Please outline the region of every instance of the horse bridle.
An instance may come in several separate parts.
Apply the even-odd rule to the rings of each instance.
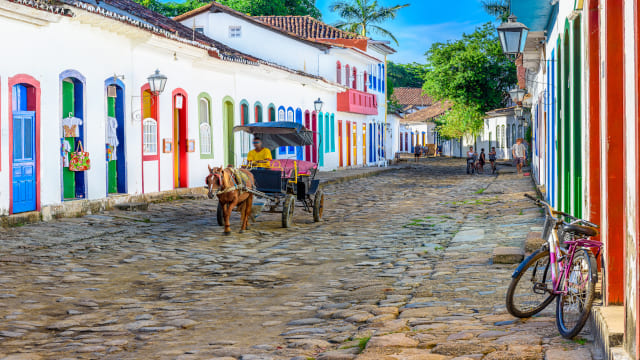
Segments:
[[[211,178],[211,182],[207,184],[208,186],[208,197],[211,199],[221,192],[218,190],[214,192],[212,188],[214,181],[216,181],[221,188],[223,183],[221,174],[216,172],[211,172],[210,174]]]

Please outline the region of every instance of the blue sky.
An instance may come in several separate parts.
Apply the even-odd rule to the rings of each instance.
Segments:
[[[401,9],[397,18],[382,26],[392,32],[397,38],[400,44],[399,48],[392,44],[398,50],[397,54],[392,55],[389,59],[395,62],[402,63],[416,62],[425,63],[424,54],[433,42],[443,42],[461,37],[462,33],[470,33],[478,26],[495,19],[485,13],[481,5],[481,0],[378,0],[381,5],[390,6],[398,4],[411,3],[410,7]],[[339,20],[338,16],[330,11],[330,5],[336,0],[317,0],[317,6],[323,14],[323,21],[329,24],[334,24]],[[379,37],[373,34],[374,38]]]

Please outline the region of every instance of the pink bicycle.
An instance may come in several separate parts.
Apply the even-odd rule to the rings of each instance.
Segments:
[[[546,218],[542,236],[548,243],[525,259],[514,272],[506,297],[507,310],[514,316],[521,318],[528,318],[542,311],[556,298],[556,324],[561,335],[566,338],[572,338],[579,334],[589,317],[595,294],[595,289],[598,279],[596,258],[600,253],[602,242],[589,239],[598,234],[597,225],[556,210],[546,202],[524,195],[546,209]]]

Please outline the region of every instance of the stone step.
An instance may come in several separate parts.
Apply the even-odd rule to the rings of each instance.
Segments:
[[[624,339],[624,306],[594,306],[591,311],[591,315],[588,322],[594,336],[594,340],[597,356],[605,360],[631,360],[622,347]]]
[[[145,202],[132,202],[128,203],[124,203],[116,204],[114,207],[119,210],[128,211],[144,211],[148,209],[149,204]]]
[[[523,249],[519,247],[496,247],[493,252],[493,256],[492,258],[494,264],[517,264],[523,261],[525,253]]]

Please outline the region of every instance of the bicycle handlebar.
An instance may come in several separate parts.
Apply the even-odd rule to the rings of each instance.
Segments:
[[[597,224],[578,218],[566,213],[561,211],[557,211],[549,204],[528,194],[524,194],[524,196],[536,202],[540,206],[544,206],[548,216],[552,217],[555,221],[559,223],[564,222],[564,220],[558,217],[554,216],[555,215],[568,218],[574,221],[576,221],[593,228],[600,228]]]

